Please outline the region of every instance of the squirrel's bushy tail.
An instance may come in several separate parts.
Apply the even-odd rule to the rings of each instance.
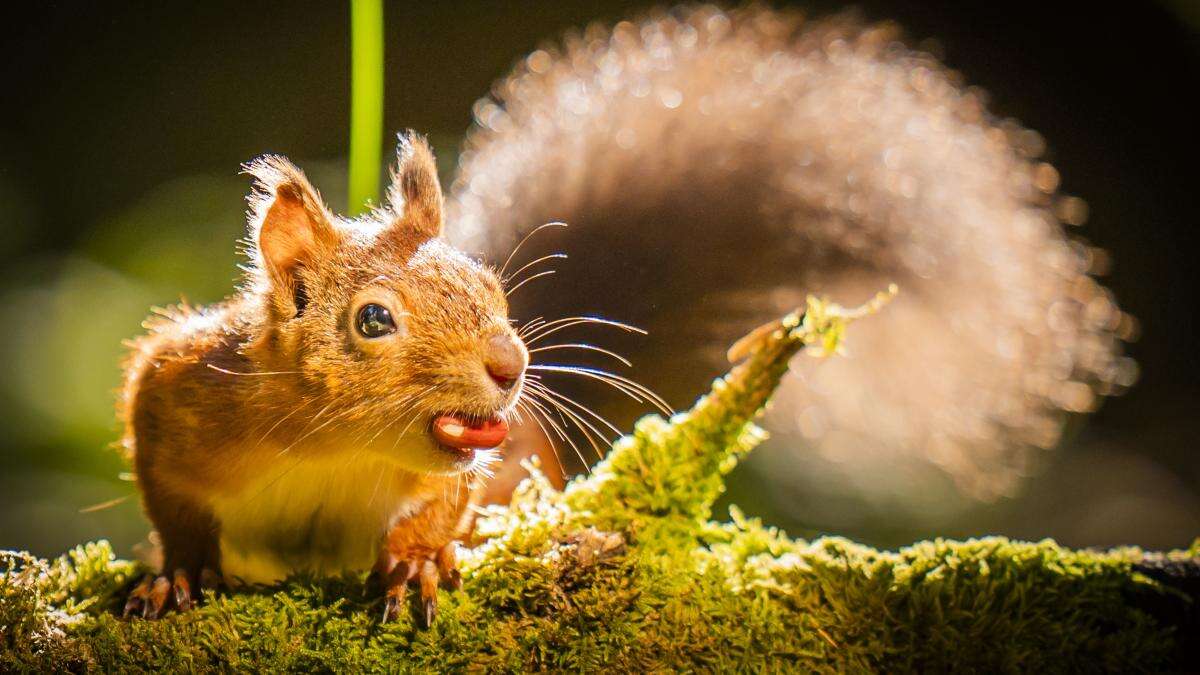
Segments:
[[[530,229],[556,219],[571,226],[532,241],[520,262],[562,248],[573,258],[553,277],[536,281],[513,294],[514,313],[525,318],[598,312],[650,330],[630,351],[637,377],[681,407],[724,367],[719,358],[730,342],[758,323],[800,305],[809,291],[852,305],[895,281],[902,291],[891,307],[847,338],[848,359],[797,362],[764,426],[777,434],[795,434],[831,458],[919,455],[946,469],[967,493],[984,497],[1007,493],[1038,452],[1057,443],[1068,412],[1091,411],[1098,398],[1132,382],[1136,367],[1119,355],[1119,337],[1133,325],[1088,271],[1103,255],[1066,236],[1063,223],[1078,224],[1085,216],[1081,200],[1057,195],[1058,174],[1039,159],[1043,143],[1036,133],[990,116],[982,97],[930,56],[903,47],[891,25],[864,26],[845,16],[809,23],[797,14],[698,7],[568,35],[562,45],[535,51],[474,108],[477,125],[467,140],[448,209],[455,242],[499,262]]]

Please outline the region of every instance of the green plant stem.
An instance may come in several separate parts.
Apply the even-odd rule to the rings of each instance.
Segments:
[[[352,56],[351,79],[351,109],[348,200],[347,212],[353,215],[364,211],[370,203],[378,199],[381,160],[383,121],[383,0],[351,0],[351,44]]]

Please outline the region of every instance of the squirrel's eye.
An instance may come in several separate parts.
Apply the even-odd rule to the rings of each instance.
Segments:
[[[377,338],[393,333],[396,329],[396,325],[389,310],[378,304],[365,304],[358,312],[356,319],[356,327],[360,334],[368,338]]]

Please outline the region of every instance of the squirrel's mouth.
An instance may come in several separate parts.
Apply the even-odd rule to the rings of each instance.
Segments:
[[[476,449],[494,448],[504,442],[510,429],[508,423],[498,418],[481,419],[452,413],[446,413],[434,417],[430,426],[431,436],[441,447],[454,454],[467,458],[473,455]]]

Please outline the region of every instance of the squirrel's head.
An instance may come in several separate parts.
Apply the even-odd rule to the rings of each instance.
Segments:
[[[492,449],[506,438],[507,420],[518,399],[528,363],[527,349],[510,324],[506,296],[495,273],[442,241],[443,201],[432,153],[424,140],[411,134],[401,138],[399,157],[385,206],[359,219],[333,216],[301,171],[281,157],[263,157],[245,167],[258,181],[251,202],[251,252],[254,264],[249,268],[249,293],[261,303],[266,322],[249,348],[265,369],[295,373],[294,391],[309,412],[322,411],[311,427],[327,423],[326,434],[344,434],[356,449],[371,448],[413,471],[454,474],[495,458]]]

